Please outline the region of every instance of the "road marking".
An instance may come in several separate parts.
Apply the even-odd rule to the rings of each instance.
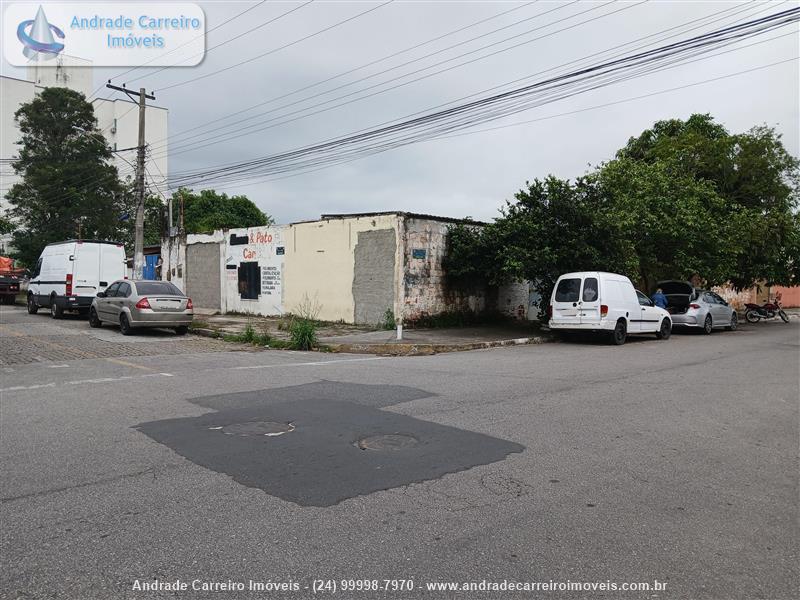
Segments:
[[[278,368],[302,366],[312,366],[333,364],[368,361],[383,360],[390,357],[370,357],[368,358],[363,358],[323,361],[297,363],[279,364],[257,365],[230,367],[230,368],[235,370],[256,369]]]
[[[70,366],[67,364],[60,364],[56,365],[50,365],[47,367],[53,369],[58,368],[67,368]]]
[[[15,391],[39,389],[44,388],[55,387],[56,383],[49,383],[47,384],[41,384],[29,386],[17,386],[8,388],[4,388],[0,389],[0,393]]]
[[[106,358],[105,360],[109,362],[117,364],[123,366],[150,371],[152,371],[152,369],[148,367],[123,360],[115,358]]]
[[[116,382],[153,377],[173,377],[172,373],[149,373],[145,374],[116,377],[110,377],[76,380],[57,383],[55,382],[44,384],[40,384],[29,386],[18,386],[7,388],[0,388],[0,393],[56,387],[56,385],[62,386],[67,385],[79,385]]]

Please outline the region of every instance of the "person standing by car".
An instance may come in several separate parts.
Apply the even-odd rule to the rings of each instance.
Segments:
[[[666,309],[668,304],[667,298],[664,294],[661,288],[658,288],[651,298],[654,304],[659,308]]]

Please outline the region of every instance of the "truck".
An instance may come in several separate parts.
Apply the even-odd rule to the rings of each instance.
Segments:
[[[0,303],[9,305],[14,304],[16,297],[20,292],[26,273],[25,269],[17,268],[14,267],[14,261],[12,258],[0,256]]]

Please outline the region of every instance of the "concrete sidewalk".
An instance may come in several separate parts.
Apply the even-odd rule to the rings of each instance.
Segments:
[[[390,355],[427,355],[444,352],[462,351],[502,346],[543,343],[551,339],[547,333],[540,331],[536,322],[511,322],[464,327],[419,329],[403,329],[403,340],[397,340],[395,330],[378,330],[373,327],[334,323],[320,323],[317,334],[320,346],[326,350],[334,352],[359,353]],[[220,337],[241,334],[249,324],[257,334],[266,335],[281,341],[287,341],[289,320],[280,318],[229,314],[225,315],[197,315],[192,330],[196,334],[212,337]]]
[[[396,332],[384,330],[320,338],[320,343],[324,344],[331,350],[340,352],[385,354],[394,355],[421,355],[514,345],[543,343],[550,340],[550,336],[539,330],[533,323],[526,322],[516,323],[509,323],[451,328],[413,329],[403,329],[402,340],[397,339]]]

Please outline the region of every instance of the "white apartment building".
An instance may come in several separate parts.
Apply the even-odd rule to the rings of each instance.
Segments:
[[[60,55],[57,60],[48,62],[33,62],[27,67],[25,80],[0,74],[0,160],[0,214],[5,214],[9,207],[5,196],[10,187],[20,179],[14,173],[9,160],[17,156],[20,135],[14,119],[14,114],[21,104],[31,101],[40,90],[46,87],[66,87],[80,92],[89,97],[94,89],[93,72],[91,61]],[[138,143],[138,107],[134,102],[120,93],[102,89],[97,93],[105,98],[92,98],[98,125],[112,150],[122,150],[136,147]],[[168,109],[148,104],[146,115],[145,140],[154,149],[148,158],[146,179],[152,189],[152,178],[166,191],[161,183],[168,175],[167,143],[168,127]],[[132,172],[131,163],[135,162],[136,150],[126,150],[115,154],[115,164],[123,177]],[[0,255],[7,254],[11,235],[0,236]]]

